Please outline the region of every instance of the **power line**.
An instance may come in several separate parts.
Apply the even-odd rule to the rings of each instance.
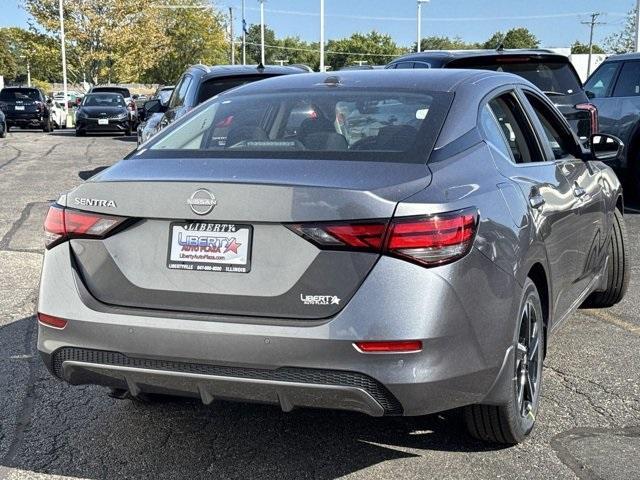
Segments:
[[[331,54],[354,55],[366,56],[379,57],[396,57],[400,54],[388,54],[366,53],[354,52],[332,51],[327,51],[324,53]],[[301,51],[311,52],[318,53],[318,49],[305,48],[293,47],[288,47],[277,45],[271,45],[265,44],[265,48],[271,48],[284,50]],[[250,42],[246,42],[246,45],[260,46],[262,43]]]

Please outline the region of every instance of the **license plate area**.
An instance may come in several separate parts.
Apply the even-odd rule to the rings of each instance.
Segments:
[[[109,124],[109,120],[107,119],[98,119],[98,125],[107,125]]]
[[[212,222],[172,222],[170,225],[167,261],[167,267],[171,269],[198,271],[238,273],[249,273],[251,265],[251,253],[253,230],[252,225]]]
[[[24,111],[25,109],[25,107],[24,106],[16,105],[15,107],[15,111]]]

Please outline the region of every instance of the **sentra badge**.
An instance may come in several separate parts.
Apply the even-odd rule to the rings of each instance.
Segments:
[[[75,205],[105,207],[116,208],[116,203],[114,200],[100,199],[77,197],[74,199]]]

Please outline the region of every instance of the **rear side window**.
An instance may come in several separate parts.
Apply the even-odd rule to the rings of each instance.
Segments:
[[[214,78],[207,80],[200,85],[197,100],[197,105],[227,90],[249,83],[271,77],[274,75],[251,75],[249,76],[243,76],[220,78]]]
[[[510,155],[514,162],[518,164],[534,162],[544,160],[537,145],[535,135],[520,104],[513,93],[508,93],[495,98],[488,103],[488,105],[498,122],[509,147]]]
[[[585,85],[585,89],[588,95],[592,98],[598,98],[607,97],[619,66],[619,63],[615,62],[610,63],[605,63],[590,77]]]
[[[543,61],[529,57],[516,57],[502,56],[497,58],[493,57],[486,58],[481,56],[452,61],[448,64],[448,68],[470,68],[512,73],[520,76],[530,81],[546,94],[572,95],[582,91],[581,83],[575,72],[568,61]]]
[[[41,100],[40,96],[40,92],[36,89],[25,88],[21,89],[15,89],[3,89],[0,93],[0,101],[5,101],[9,102],[14,101],[37,101]]]
[[[502,129],[489,105],[485,105],[481,112],[480,121],[481,127],[485,135],[487,141],[504,155],[507,159],[513,159],[510,147],[503,133]]]
[[[130,93],[128,89],[123,88],[107,87],[96,87],[91,90],[91,93],[117,93],[121,95],[125,98],[129,98],[130,97]]]
[[[640,96],[640,62],[632,61],[634,62],[625,62],[622,68],[613,92],[613,97],[625,97]]]
[[[171,108],[175,108],[183,105],[190,85],[192,81],[192,77],[189,75],[185,75],[175,89],[171,97],[169,107]]]
[[[403,90],[397,91],[349,89],[309,89],[230,96],[223,95],[208,102],[175,129],[168,131],[150,146],[150,150],[206,151],[207,156],[214,157],[289,158],[294,159],[332,159],[426,163],[428,152],[441,126],[451,101],[451,95],[447,93],[419,93]]]
[[[398,69],[413,69],[414,67],[414,62],[400,62],[396,64],[395,63],[395,68]]]

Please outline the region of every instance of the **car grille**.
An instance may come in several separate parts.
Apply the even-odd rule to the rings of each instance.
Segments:
[[[385,415],[401,415],[403,411],[402,406],[394,396],[380,383],[368,376],[357,372],[289,367],[285,367],[272,370],[253,368],[224,366],[129,357],[121,353],[72,347],[64,347],[55,351],[52,355],[53,372],[62,379],[62,364],[66,361],[73,361],[105,365],[121,366],[166,371],[261,380],[338,386],[358,388],[364,390],[380,404],[384,410]]]

